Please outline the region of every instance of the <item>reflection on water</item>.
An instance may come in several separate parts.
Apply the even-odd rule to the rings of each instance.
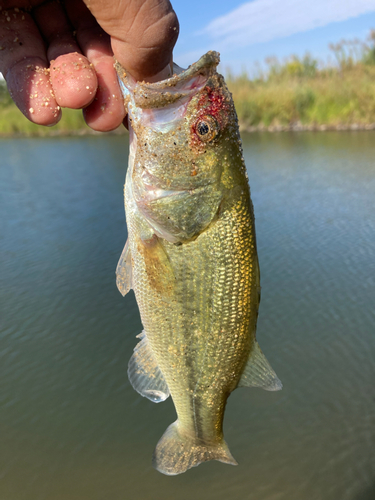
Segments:
[[[176,416],[171,401],[156,406],[133,391],[126,378],[126,365],[142,327],[132,292],[124,300],[115,287],[114,271],[126,238],[122,194],[127,155],[126,138],[112,137],[70,139],[1,140],[0,205],[0,500],[103,500],[138,499],[273,500],[372,500],[375,496],[375,212],[375,133],[343,133],[255,134],[244,138],[244,147],[255,208],[262,283],[258,339],[272,365],[284,383],[284,390],[274,394],[255,389],[234,391],[228,402],[225,423],[226,439],[240,466],[233,468],[217,462],[204,464],[178,477],[164,477],[151,468],[151,456],[155,444]]]

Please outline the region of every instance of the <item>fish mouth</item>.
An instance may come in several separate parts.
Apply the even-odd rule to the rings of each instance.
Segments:
[[[189,98],[203,88],[208,78],[215,72],[220,60],[219,52],[209,51],[196,62],[184,70],[173,64],[174,73],[171,77],[161,81],[152,83],[142,82],[137,82],[116,60],[115,65],[120,85],[125,99],[129,99],[137,108],[146,109],[155,109],[171,105],[182,99],[190,100]]]

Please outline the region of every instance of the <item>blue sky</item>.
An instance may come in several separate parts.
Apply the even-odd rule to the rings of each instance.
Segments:
[[[365,41],[371,28],[375,28],[375,0],[254,0],[247,2],[236,0],[171,0],[180,22],[180,36],[174,52],[174,61],[184,68],[194,62],[209,49],[218,50],[221,55],[221,69],[229,67],[236,73],[245,68],[250,74],[255,70],[257,62],[262,64],[268,56],[276,56],[281,60],[293,54],[302,55],[308,52],[321,61],[334,60],[333,54],[328,47],[330,42],[336,43],[343,39],[360,39]]]

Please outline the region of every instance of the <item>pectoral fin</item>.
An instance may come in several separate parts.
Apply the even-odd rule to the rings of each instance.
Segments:
[[[129,362],[128,369],[128,378],[133,387],[138,393],[154,402],[161,402],[167,399],[170,394],[167,384],[161,371],[158,366],[157,362],[150,346],[145,332],[143,332],[138,336],[141,340],[137,345]]]
[[[173,296],[176,281],[174,273],[170,263],[169,258],[158,236],[151,231],[149,235],[144,229],[136,240],[138,252],[143,256],[146,275],[151,289],[166,302],[170,301]]]
[[[116,269],[116,282],[119,292],[124,296],[133,288],[132,283],[132,266],[131,253],[129,243],[129,238],[127,240],[121,255]]]
[[[253,349],[250,353],[248,360],[237,387],[258,387],[270,391],[282,390],[282,384],[261,350],[258,343],[254,341]]]

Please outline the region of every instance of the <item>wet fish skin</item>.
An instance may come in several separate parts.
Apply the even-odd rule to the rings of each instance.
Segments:
[[[172,396],[178,418],[166,431],[157,445],[153,458],[154,467],[164,474],[176,475],[208,459],[236,465],[223,436],[223,418],[227,398],[237,386],[256,386],[271,390],[281,389],[281,383],[263,355],[255,339],[260,292],[259,273],[254,224],[254,216],[233,101],[222,76],[216,72],[218,54],[208,53],[186,71],[160,84],[135,85],[117,64],[117,69],[125,90],[131,124],[131,147],[125,190],[125,205],[129,239],[117,270],[119,288],[124,294],[133,287],[139,308],[144,330],[129,364],[129,378],[134,388],[145,397],[157,402]]]

